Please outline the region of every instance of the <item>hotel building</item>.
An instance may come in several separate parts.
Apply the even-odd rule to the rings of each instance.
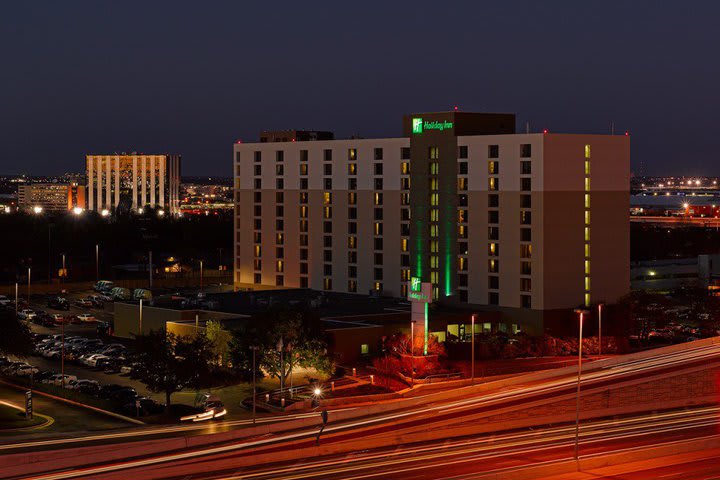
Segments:
[[[179,213],[180,155],[153,155],[119,154],[117,155],[86,155],[86,162],[88,209],[100,212],[106,210],[111,212],[118,209],[126,211],[137,211],[146,207],[157,208],[173,215]]]
[[[69,211],[76,207],[84,209],[86,207],[85,200],[85,187],[76,184],[60,183],[28,183],[18,185],[18,206],[21,210],[32,211],[38,208],[38,211],[57,212]]]
[[[479,312],[493,312],[493,328],[541,333],[557,318],[567,318],[567,310],[602,302],[612,303],[629,292],[629,136],[541,133],[515,134],[515,115],[455,112],[408,115],[403,120],[404,137],[396,138],[237,143],[234,147],[235,203],[235,284],[259,284],[406,297],[411,277],[432,284],[433,302]]]

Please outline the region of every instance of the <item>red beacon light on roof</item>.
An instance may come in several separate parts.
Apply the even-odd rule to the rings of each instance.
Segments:
[[[238,139],[237,141],[236,139],[236,144],[241,144],[242,142],[242,140]]]
[[[629,136],[629,131],[626,131],[625,134],[625,136]]]
[[[546,135],[550,132],[549,131],[548,129],[543,129],[543,134]]]
[[[458,106],[454,106],[454,111],[458,111]]]

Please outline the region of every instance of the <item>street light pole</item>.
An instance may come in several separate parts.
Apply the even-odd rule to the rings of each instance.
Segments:
[[[256,351],[258,350],[258,346],[250,346],[253,353],[253,383],[253,424],[257,423],[256,422]]]
[[[30,306],[30,298],[31,278],[31,267],[28,267],[28,277],[27,292],[27,296],[28,306]]]
[[[476,315],[474,313],[471,317],[471,384],[474,385],[475,375],[475,348],[474,335]]]
[[[65,283],[66,275],[66,256],[64,252],[62,255],[62,274],[61,279],[62,283]]]
[[[95,246],[96,266],[96,282],[99,281],[99,244],[96,244]]]
[[[18,311],[19,293],[19,284],[17,281],[15,284],[15,312],[17,318]]]
[[[599,356],[603,355],[602,354],[602,304],[601,302],[598,306],[598,344]]]
[[[411,321],[411,334],[410,338],[411,348],[411,388],[414,388],[414,328],[416,321]]]
[[[64,331],[65,319],[62,320],[61,327],[61,337],[62,341],[61,354],[61,387],[64,391],[65,385],[64,367],[65,359],[65,338]]]
[[[574,455],[575,460],[578,460],[579,456],[579,421],[580,399],[581,378],[582,364],[582,351],[583,323],[585,311],[581,310],[578,310],[579,316],[579,333],[578,356],[577,382],[576,399],[576,413],[575,432]]]
[[[200,290],[202,293],[203,289],[203,262],[204,261],[200,260]]]
[[[143,317],[142,319],[143,313],[143,301],[142,297],[139,301],[139,328],[138,335],[142,335],[142,323]]]

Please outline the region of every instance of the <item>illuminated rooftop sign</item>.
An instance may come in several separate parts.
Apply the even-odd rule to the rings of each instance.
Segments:
[[[412,118],[412,134],[422,134],[426,130],[433,130],[442,131],[453,128],[453,122],[445,121],[425,121],[421,118]]]
[[[417,277],[412,277],[411,280],[411,291],[414,292],[420,292],[422,288],[421,278]]]

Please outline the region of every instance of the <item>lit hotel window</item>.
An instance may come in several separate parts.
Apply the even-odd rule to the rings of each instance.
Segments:
[[[430,237],[438,237],[438,234],[439,230],[438,225],[430,225]]]
[[[585,306],[588,307],[589,307],[591,302],[590,293],[585,293]]]
[[[430,195],[430,205],[435,206],[439,205],[439,195],[436,193],[434,193]]]
[[[431,240],[430,243],[430,252],[433,253],[438,253],[439,251],[439,241],[437,240]]]
[[[584,264],[585,268],[585,274],[588,275],[590,274],[590,262],[589,260],[585,260]]]
[[[439,210],[435,208],[431,209],[430,210],[430,221],[437,222],[439,217]]]
[[[587,276],[585,278],[585,290],[588,291],[590,290],[590,278],[591,277]]]
[[[499,261],[494,259],[490,259],[489,261],[488,259],[488,272],[493,273],[497,273],[499,270]]]
[[[327,206],[325,207],[324,208],[324,218],[329,219],[333,218],[332,217],[332,207]]]
[[[306,163],[301,163],[299,166],[300,171],[300,175],[307,175],[308,173],[308,164]]]
[[[374,204],[377,205],[382,205],[383,203],[383,194],[378,192],[377,191],[374,195]]]
[[[374,234],[377,235],[382,235],[383,233],[383,224],[378,222],[375,222],[374,225]]]
[[[439,169],[439,163],[437,162],[431,162],[430,165],[430,174],[433,175],[438,175]]]
[[[255,245],[254,250],[254,256],[257,257],[261,257],[261,246],[259,245]]]
[[[429,158],[432,159],[438,159],[439,157],[439,148],[437,147],[429,147]]]
[[[276,236],[276,244],[278,245],[282,245],[284,242],[284,234],[282,233],[277,233]]]
[[[591,146],[588,144],[586,144],[584,148],[585,152],[585,158],[587,158],[587,159],[591,158]]]
[[[327,205],[328,205],[332,203],[332,193],[330,192],[324,192],[324,204]]]
[[[407,252],[408,250],[408,239],[404,238],[402,239],[401,240],[401,251],[403,252]]]
[[[585,244],[585,257],[588,258],[590,257],[590,246],[589,244]]]
[[[488,246],[488,255],[493,256],[498,256],[499,254],[499,244],[495,243],[489,243]]]
[[[589,191],[590,189],[590,178],[585,178],[585,191]]]
[[[431,283],[436,284],[437,284],[439,279],[439,275],[437,271],[434,271],[430,273],[430,275]]]
[[[430,268],[435,269],[437,269],[439,265],[439,257],[435,255],[431,256],[430,257]]]
[[[588,225],[590,224],[590,212],[591,211],[587,210],[585,212],[585,224]]]
[[[524,244],[520,245],[520,254],[521,258],[531,258],[532,254],[532,245],[527,244]]]
[[[499,179],[495,177],[492,177],[488,178],[488,190],[493,191],[497,191],[499,188]]]
[[[353,148],[348,150],[348,159],[351,160],[356,160],[357,156],[357,150]]]
[[[401,165],[401,174],[404,175],[409,175],[410,173],[410,163],[408,162],[402,162]]]
[[[489,161],[488,164],[488,174],[495,175],[499,174],[499,162],[495,161]]]
[[[355,205],[357,202],[357,196],[355,192],[348,192],[348,204],[353,205]]]
[[[590,196],[589,194],[585,194],[584,196],[585,208],[590,208]]]
[[[585,175],[590,175],[590,161],[586,160],[585,163]]]
[[[358,164],[354,163],[349,163],[348,166],[348,174],[351,175],[356,175],[356,165]]]
[[[439,183],[438,182],[438,178],[434,177],[433,177],[429,179],[429,186],[431,191],[437,191]]]
[[[355,236],[349,236],[348,239],[348,248],[357,248],[357,237]]]
[[[589,227],[585,227],[584,234],[585,241],[590,241],[590,229]]]
[[[282,273],[284,268],[284,264],[283,260],[278,260],[276,263],[276,272]]]

